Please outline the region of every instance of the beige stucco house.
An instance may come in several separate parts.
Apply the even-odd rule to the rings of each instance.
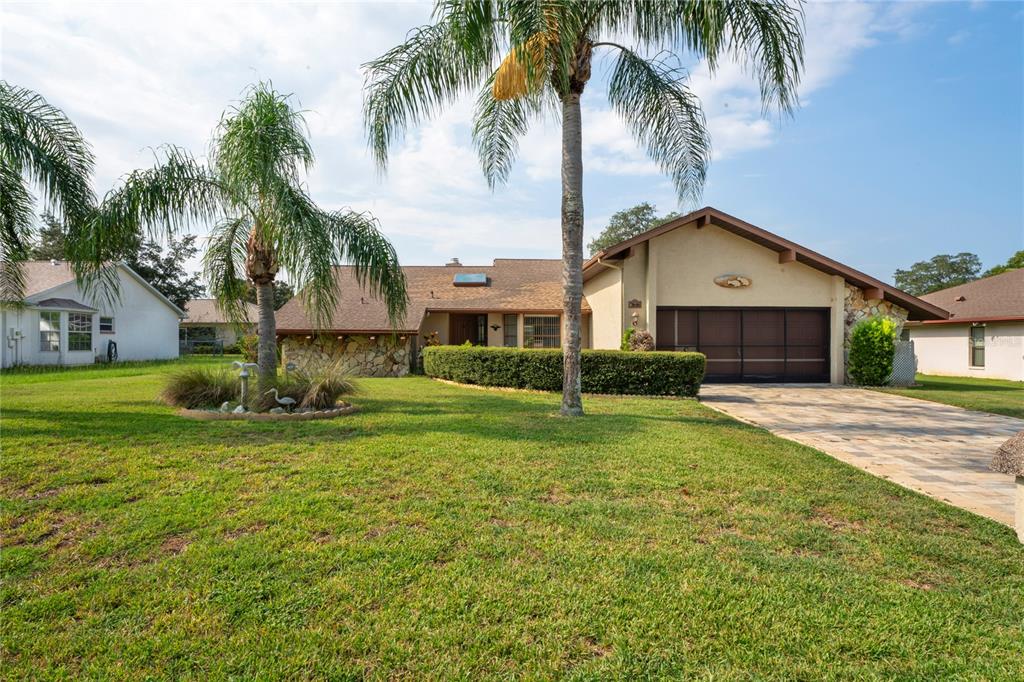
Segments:
[[[624,331],[631,327],[650,330],[661,350],[697,350],[708,355],[708,380],[842,382],[845,376],[845,344],[850,325],[869,314],[887,314],[902,322],[947,319],[946,311],[833,260],[713,208],[704,208],[663,224],[639,236],[599,252],[584,264],[583,343],[585,348],[618,349]],[[555,348],[561,346],[561,260],[497,259],[489,266],[464,266],[456,260],[444,266],[406,266],[410,300],[407,316],[396,326],[389,325],[384,307],[358,286],[349,267],[337,268],[342,294],[328,327],[317,332],[299,297],[278,310],[277,324],[286,360],[300,363],[332,359],[363,375],[403,375],[413,365],[419,348],[429,343]]]
[[[915,322],[907,325],[906,334],[914,343],[918,371],[928,374],[971,377],[995,378],[1024,381],[1024,269],[1019,269],[924,295],[922,299],[949,311],[949,319]]]

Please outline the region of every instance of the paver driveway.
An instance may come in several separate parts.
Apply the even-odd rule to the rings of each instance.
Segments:
[[[922,400],[849,387],[817,385],[708,385],[701,387],[701,400],[711,407],[789,439],[806,444],[871,473],[1011,526],[1014,514],[1013,477],[992,472],[987,468],[997,447],[1015,433],[1024,429],[1024,420],[982,413]]]

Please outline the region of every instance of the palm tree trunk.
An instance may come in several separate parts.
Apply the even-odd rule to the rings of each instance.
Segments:
[[[563,394],[560,412],[565,416],[581,416],[583,412],[581,397],[581,321],[583,225],[583,204],[582,185],[583,177],[580,93],[570,92],[562,97],[562,202],[561,206],[563,273],[563,327],[562,342],[564,359],[563,376]]]
[[[259,314],[258,329],[258,373],[260,386],[268,386],[273,385],[277,372],[276,333],[276,322],[274,310],[274,292],[272,280],[255,284],[256,290],[257,305]]]

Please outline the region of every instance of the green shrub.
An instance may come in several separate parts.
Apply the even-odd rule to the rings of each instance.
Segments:
[[[848,373],[856,384],[870,386],[885,385],[892,373],[895,347],[897,325],[892,319],[884,317],[871,317],[861,321],[854,326],[851,332],[850,347],[848,359]]]
[[[237,375],[229,371],[227,367],[191,367],[174,372],[169,377],[160,397],[169,405],[191,409],[219,407],[225,401],[237,403],[240,392],[240,384]]]
[[[462,383],[555,391],[562,390],[563,358],[561,350],[483,347],[435,346],[422,349],[424,370],[427,375]],[[696,396],[705,371],[705,356],[699,353],[665,352],[636,353],[613,350],[584,350],[581,357],[582,391],[593,393]]]
[[[239,351],[244,357],[246,362],[250,362],[254,363],[258,361],[258,343],[259,339],[257,335],[246,335],[239,338],[237,344]]]
[[[631,341],[633,336],[636,331],[635,327],[630,327],[623,332],[620,346],[620,350],[625,351],[631,350]]]

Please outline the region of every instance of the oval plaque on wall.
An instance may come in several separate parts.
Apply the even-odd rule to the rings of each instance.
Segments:
[[[719,286],[726,288],[741,288],[751,286],[751,278],[742,275],[730,274],[719,276],[714,279],[714,283]]]

